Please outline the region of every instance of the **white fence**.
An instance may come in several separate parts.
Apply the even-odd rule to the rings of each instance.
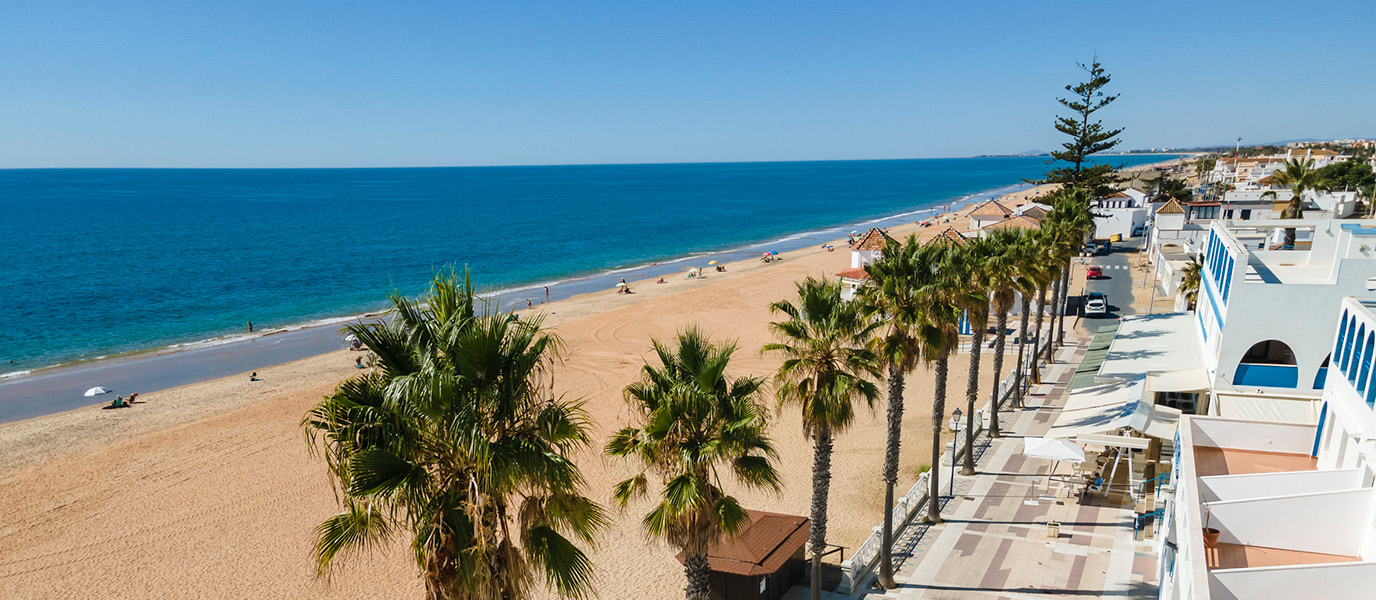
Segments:
[[[872,528],[872,533],[842,564],[842,580],[837,591],[846,594],[852,593],[855,589],[878,565],[881,555],[883,531],[882,525]],[[894,525],[893,540],[897,541],[905,529],[920,512],[925,511],[932,470],[922,474],[905,495],[895,501],[892,518]],[[1015,392],[1019,369],[1014,369],[998,383],[998,395],[1000,406],[1005,406]],[[978,410],[975,416],[975,431],[970,435],[977,437],[984,430],[989,408],[987,404],[985,408]],[[1022,383],[1027,384],[1026,374],[1035,358],[1029,348],[1022,365]],[[964,443],[954,448],[952,462],[964,459]],[[1041,342],[1049,341],[1049,331]],[[934,465],[933,470],[938,469],[941,465]]]

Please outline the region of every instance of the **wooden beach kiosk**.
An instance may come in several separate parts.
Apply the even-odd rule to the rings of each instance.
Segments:
[[[714,600],[778,600],[796,583],[804,581],[806,566],[805,548],[811,521],[806,517],[747,510],[750,521],[734,538],[723,539],[708,548],[708,560],[710,571],[710,597]],[[685,559],[681,552],[677,557],[681,563]]]

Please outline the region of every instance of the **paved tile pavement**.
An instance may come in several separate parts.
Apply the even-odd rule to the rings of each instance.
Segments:
[[[1087,338],[1074,341],[1058,353],[1058,362],[1045,372],[1046,385],[1034,386],[1025,409],[1005,412],[1005,437],[997,440],[978,438],[986,446],[975,476],[957,478],[955,496],[943,507],[944,525],[913,525],[899,538],[895,554],[897,588],[886,592],[867,586],[853,597],[911,599],[980,598],[1017,600],[1059,597],[1156,597],[1155,559],[1150,540],[1134,540],[1133,506],[1117,506],[1093,495],[1087,500],[1064,494],[1045,495],[1050,462],[1022,456],[1023,436],[1041,436],[1049,429],[1068,392],[1064,390],[1089,345]],[[1057,538],[1048,537],[1047,520],[1057,520],[1062,524]]]

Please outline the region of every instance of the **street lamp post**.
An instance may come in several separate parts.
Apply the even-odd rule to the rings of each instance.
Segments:
[[[955,467],[957,460],[957,452],[959,447],[959,441],[960,433],[964,428],[964,423],[961,419],[963,413],[958,406],[953,412],[953,423],[955,427],[955,436],[953,437],[951,459],[951,471],[948,494],[950,497],[954,498],[954,487]]]

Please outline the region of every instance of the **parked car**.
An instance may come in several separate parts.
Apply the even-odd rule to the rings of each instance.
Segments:
[[[1086,316],[1095,315],[1106,315],[1108,311],[1107,297],[1103,294],[1098,292],[1093,292],[1088,294],[1084,312]]]
[[[1099,246],[1094,243],[1090,243],[1085,245],[1083,250],[1083,254],[1087,256],[1094,256],[1098,255],[1099,251]]]
[[[1103,273],[1101,267],[1095,266],[1091,266],[1086,268],[1086,279],[1098,279],[1103,278]]]

